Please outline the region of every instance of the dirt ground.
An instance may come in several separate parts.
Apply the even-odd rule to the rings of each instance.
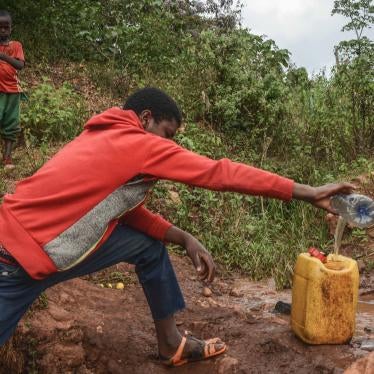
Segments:
[[[354,361],[368,354],[367,350],[361,349],[362,343],[374,338],[374,304],[367,303],[358,313],[356,335],[350,344],[335,346],[308,346],[297,339],[289,328],[289,316],[272,312],[277,301],[290,302],[290,291],[275,292],[273,282],[251,282],[235,274],[218,277],[212,288],[213,294],[210,298],[202,295],[202,285],[196,277],[188,258],[173,255],[172,259],[188,305],[186,310],[178,315],[177,319],[181,329],[190,331],[199,338],[220,337],[228,344],[227,354],[211,360],[192,364],[176,369],[163,368],[156,360],[157,349],[154,329],[141,287],[137,284],[133,270],[129,265],[121,264],[86,279],[75,279],[48,290],[23,320],[17,333],[21,341],[22,352],[26,355],[23,373],[75,373],[79,374],[134,373],[167,373],[171,370],[178,373],[298,373],[341,373]],[[102,282],[115,279],[121,274],[125,282],[124,290],[102,287]],[[373,296],[373,288],[363,288],[364,297]],[[373,275],[366,273],[362,277],[372,285]],[[7,368],[6,373],[16,372],[15,368]]]

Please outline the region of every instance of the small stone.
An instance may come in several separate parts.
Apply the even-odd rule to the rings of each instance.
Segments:
[[[225,374],[234,373],[237,371],[238,367],[238,363],[239,363],[237,359],[229,356],[228,356],[221,359],[218,365],[219,365],[218,370],[218,374]]]
[[[121,290],[125,289],[124,288],[124,283],[120,282],[119,281],[116,285],[116,289]]]
[[[244,293],[238,289],[237,288],[233,288],[232,290],[231,288],[230,295],[230,296],[237,297],[243,297],[244,295]]]
[[[211,297],[212,296],[212,292],[210,288],[208,287],[204,287],[202,291],[203,296],[207,297]]]
[[[100,326],[97,326],[96,330],[98,334],[102,334],[103,333],[103,329],[102,326],[98,325]]]

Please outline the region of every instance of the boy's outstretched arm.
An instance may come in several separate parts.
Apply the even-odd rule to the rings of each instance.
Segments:
[[[11,57],[4,53],[0,53],[0,59],[8,63],[16,69],[18,70],[22,70],[24,68],[25,64],[25,62],[21,60]]]
[[[211,255],[200,242],[200,241],[190,234],[174,226],[170,226],[168,230],[166,231],[164,239],[165,241],[179,245],[185,248],[188,255],[191,259],[201,279],[211,283],[214,279],[216,268],[214,261]],[[324,209],[332,213],[336,213],[332,208],[330,204],[330,197],[336,194],[347,194],[352,192],[355,188],[355,186],[349,183],[343,182],[345,183],[329,184],[317,187],[296,183],[294,184],[292,198],[294,199],[306,201],[319,208]]]
[[[356,186],[346,182],[342,182],[344,183],[328,184],[317,187],[312,187],[308,185],[294,183],[292,198],[295,199],[306,201],[319,208],[324,209],[331,213],[336,214],[336,213],[331,206],[330,201],[330,197],[337,194],[347,194],[352,193]]]

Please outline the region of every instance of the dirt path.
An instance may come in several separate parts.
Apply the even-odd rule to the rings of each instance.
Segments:
[[[156,361],[157,349],[152,321],[141,289],[135,280],[135,275],[129,266],[120,264],[88,279],[78,279],[61,284],[47,291],[45,296],[23,320],[19,330],[27,355],[25,373],[86,373],[102,374],[115,373],[169,373],[170,369],[165,368]],[[299,341],[289,329],[289,316],[272,314],[275,303],[279,300],[290,302],[290,291],[276,292],[271,282],[254,283],[237,276],[217,280],[213,288],[213,297],[202,297],[202,286],[195,276],[189,261],[185,257],[171,256],[189,307],[177,317],[180,328],[189,330],[197,337],[205,338],[218,336],[227,342],[229,349],[225,355],[210,361],[196,363],[173,370],[177,373],[298,373],[341,373],[354,361],[368,353],[359,347],[362,341],[373,339],[374,314],[372,309],[358,314],[358,323],[356,335],[351,345],[329,346],[308,346]],[[103,288],[98,284],[117,276],[123,273],[128,281],[124,290]]]

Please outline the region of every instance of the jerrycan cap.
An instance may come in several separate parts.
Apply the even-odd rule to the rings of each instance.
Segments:
[[[310,247],[308,250],[308,252],[311,256],[316,258],[320,260],[322,263],[326,263],[327,262],[327,258],[325,254],[321,251],[314,247]]]

